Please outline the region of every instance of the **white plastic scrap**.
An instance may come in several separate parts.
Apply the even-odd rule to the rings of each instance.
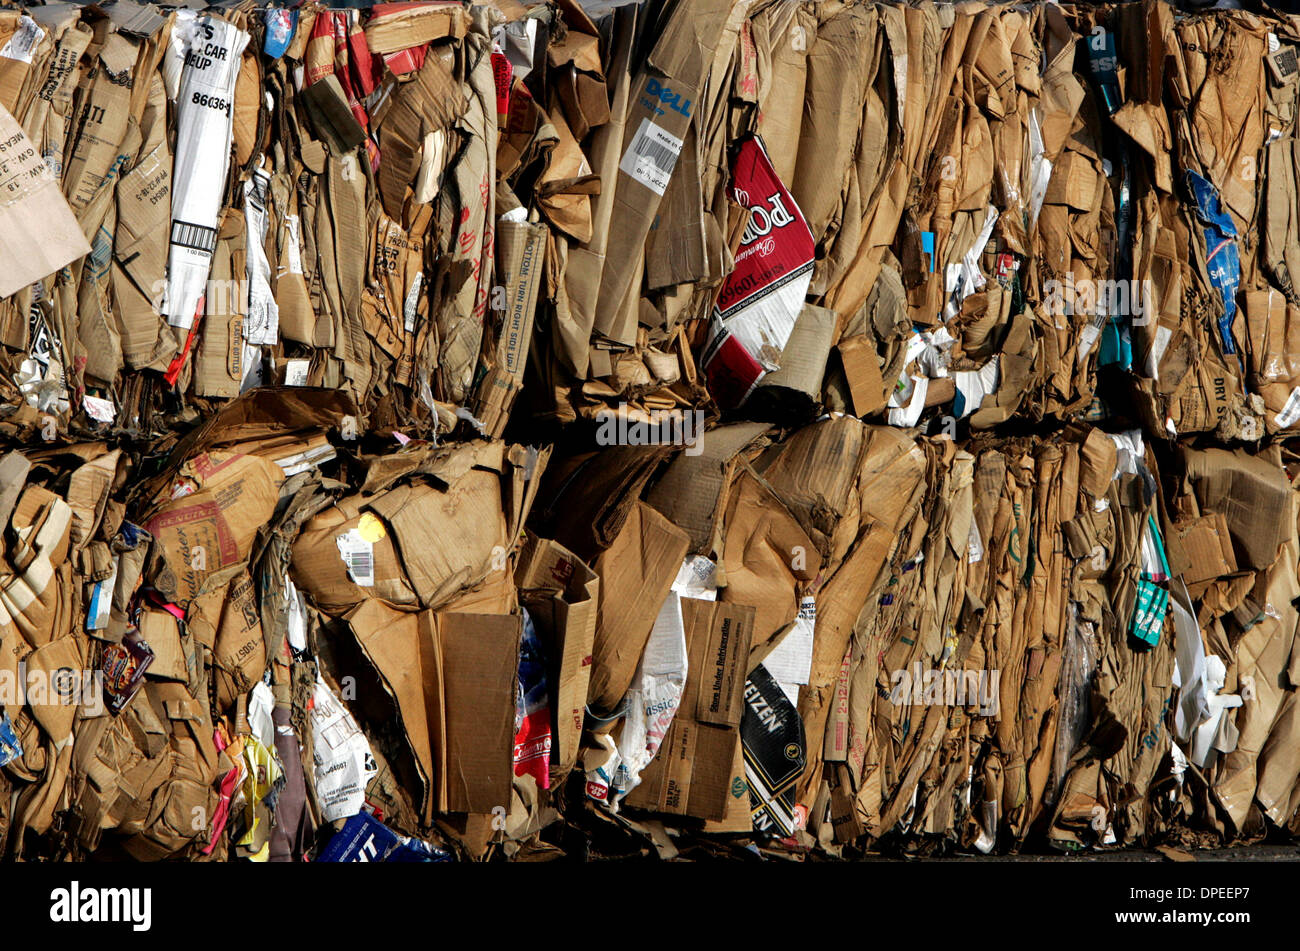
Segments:
[[[963,418],[972,414],[979,409],[985,397],[996,392],[1000,384],[1000,357],[994,357],[977,370],[971,371],[954,371],[953,375],[955,386],[963,401],[962,410],[958,418]]]
[[[1052,172],[1052,163],[1047,159],[1038,114],[1038,108],[1033,108],[1029,112],[1030,169],[1030,186],[1029,223],[1031,228],[1036,224],[1046,195]]]
[[[966,297],[984,287],[987,281],[979,265],[979,260],[986,247],[999,216],[996,207],[989,205],[984,223],[976,239],[963,255],[961,261],[947,264],[945,275],[945,291],[946,303],[943,317],[946,322],[957,316],[962,302]]]
[[[349,818],[362,810],[366,787],[378,770],[367,740],[344,705],[318,674],[311,717],[314,746],[314,777],[316,793],[326,822]]]

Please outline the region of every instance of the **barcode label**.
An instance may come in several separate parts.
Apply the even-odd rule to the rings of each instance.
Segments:
[[[215,250],[217,229],[182,221],[173,221],[172,225],[171,240],[172,245],[186,247],[210,254]]]
[[[285,368],[285,385],[290,386],[306,386],[309,374],[310,361],[306,359],[291,359],[286,361]]]
[[[641,124],[633,138],[619,166],[621,170],[659,195],[664,194],[684,142],[648,119],[642,119]]]
[[[675,165],[677,154],[667,146],[649,139],[641,139],[635,146],[635,152],[638,157],[647,157],[659,168],[670,172]]]
[[[360,587],[374,587],[374,572],[373,545],[362,536],[358,529],[354,528],[336,537],[336,543],[342,559],[353,582]]]
[[[364,586],[373,586],[373,554],[369,552],[353,551],[349,557],[349,569],[358,584]]]

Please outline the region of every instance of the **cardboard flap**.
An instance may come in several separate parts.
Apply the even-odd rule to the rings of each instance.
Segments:
[[[509,808],[512,773],[516,678],[522,622],[519,616],[452,614],[437,615],[436,632],[442,702],[445,720],[445,760],[442,778],[447,811],[490,814],[495,807]]]
[[[596,710],[609,711],[619,703],[628,689],[662,603],[668,595],[689,547],[688,536],[648,505],[637,502],[613,545],[601,555],[594,567],[601,580],[598,622],[595,635],[589,702]]]
[[[691,552],[707,554],[712,546],[718,519],[726,510],[735,457],[769,430],[768,423],[747,422],[716,427],[700,437],[701,452],[694,455],[684,453],[677,456],[647,494],[646,501],[690,536]]]

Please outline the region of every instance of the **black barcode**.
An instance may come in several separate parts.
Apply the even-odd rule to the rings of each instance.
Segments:
[[[371,574],[372,568],[372,554],[368,552],[352,552],[350,555],[350,567],[354,574],[367,577]]]
[[[650,158],[661,171],[671,172],[676,163],[677,153],[663,144],[644,136],[634,143],[634,150],[637,156]]]
[[[206,252],[210,254],[214,251],[216,242],[216,229],[182,221],[174,221],[172,225],[171,244]]]

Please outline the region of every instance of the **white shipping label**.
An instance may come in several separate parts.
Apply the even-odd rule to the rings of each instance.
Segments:
[[[689,556],[684,561],[672,586],[672,591],[683,597],[688,597],[703,600],[717,600],[716,564],[712,560],[704,556]]]
[[[415,332],[417,323],[420,294],[423,278],[422,272],[417,272],[405,297],[403,304],[403,310],[404,330],[411,333]]]
[[[641,125],[632,139],[620,163],[619,169],[661,196],[665,191],[683,145],[683,141],[647,119],[642,119]]]
[[[208,280],[231,151],[234,90],[243,52],[250,35],[220,17],[200,16],[192,20],[178,20],[170,55],[183,57],[175,105],[177,116],[177,146],[173,168],[173,193],[166,304],[168,324],[183,329],[191,328]]]
[[[290,359],[285,362],[285,386],[306,386],[310,365],[310,360],[304,359]]]
[[[1300,417],[1300,386],[1292,390],[1283,407],[1275,417],[1275,424],[1281,429],[1290,428]]]
[[[301,246],[299,217],[295,215],[285,215],[286,231],[286,244],[285,255],[288,273],[297,274],[302,274],[303,270],[301,258]]]
[[[373,587],[374,580],[373,544],[362,536],[358,529],[354,528],[336,537],[336,543],[343,561],[354,583],[363,587]]]

